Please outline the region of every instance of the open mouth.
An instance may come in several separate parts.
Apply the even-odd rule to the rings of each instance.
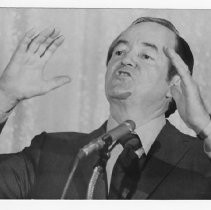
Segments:
[[[119,70],[118,72],[117,70],[117,75],[123,77],[131,77],[131,74],[128,72],[127,71]]]

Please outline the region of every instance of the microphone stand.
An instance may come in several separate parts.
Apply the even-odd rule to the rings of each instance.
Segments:
[[[86,199],[93,199],[93,197],[95,186],[99,177],[105,170],[106,165],[109,158],[110,158],[110,154],[108,150],[109,146],[109,144],[107,144],[98,152],[100,153],[100,157],[97,163],[94,167],[93,172],[88,185],[87,194]]]
[[[65,199],[67,192],[67,191],[69,187],[71,182],[76,170],[78,165],[81,158],[80,156],[80,152],[79,151],[75,158],[72,169],[69,175],[64,188],[63,187],[63,191],[60,199]]]
[[[105,143],[103,147],[99,152],[100,152],[100,158],[94,169],[92,176],[90,180],[88,189],[87,194],[87,199],[92,199],[93,193],[94,188],[99,175],[100,175],[105,167],[108,159],[109,159],[108,149],[109,147],[112,143],[112,137],[107,135],[105,136],[103,136],[102,139]],[[65,199],[67,192],[78,165],[80,160],[85,157],[84,152],[81,150],[80,149],[75,158],[72,169],[69,175],[64,188],[60,199]]]

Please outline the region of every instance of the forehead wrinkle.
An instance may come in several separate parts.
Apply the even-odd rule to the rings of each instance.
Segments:
[[[154,44],[147,42],[142,42],[141,44],[154,50],[157,52],[158,52],[158,47]]]
[[[136,36],[136,41],[142,43],[140,42],[152,44],[157,47],[158,52],[159,50],[160,44],[169,45],[173,46],[172,45],[172,38],[173,38],[173,42],[175,43],[176,34],[172,31],[166,27],[161,25],[157,23],[156,23],[147,22],[143,23],[135,25],[129,27],[126,31],[130,36],[132,32],[133,34],[134,32],[134,40]],[[157,34],[155,36],[155,30]],[[146,31],[147,33],[149,35],[146,35]],[[174,47],[176,45],[174,44],[173,44]]]

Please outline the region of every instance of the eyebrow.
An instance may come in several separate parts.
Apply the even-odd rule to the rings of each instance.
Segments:
[[[141,43],[145,46],[149,47],[153,49],[157,52],[158,52],[158,50],[157,46],[151,43],[145,42]]]
[[[122,44],[126,44],[127,45],[130,43],[128,41],[123,39],[120,39],[114,43],[113,48],[114,50],[118,45]],[[156,45],[148,42],[143,42],[140,44],[142,44],[147,47],[149,47],[157,52],[158,52],[158,49]]]
[[[113,46],[113,49],[115,49],[118,45],[123,44],[129,45],[128,44],[130,43],[126,40],[121,39],[117,41],[116,41]]]

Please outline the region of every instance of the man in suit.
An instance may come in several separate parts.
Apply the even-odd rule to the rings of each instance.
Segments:
[[[60,198],[69,173],[78,150],[95,138],[105,133],[124,121],[129,119],[136,122],[135,137],[139,142],[139,146],[134,149],[131,145],[128,155],[123,156],[125,150],[121,144],[114,145],[102,176],[98,181],[94,193],[94,198],[103,199],[211,199],[211,167],[210,163],[211,139],[211,127],[210,118],[201,98],[197,85],[190,76],[193,66],[193,57],[188,45],[169,21],[157,18],[145,17],[138,19],[133,23],[115,39],[108,51],[107,68],[105,79],[105,92],[110,105],[110,117],[100,128],[89,134],[79,133],[42,133],[34,138],[31,145],[20,152],[15,154],[1,155],[0,162],[0,198]],[[22,100],[43,94],[70,81],[67,76],[58,77],[48,81],[43,80],[42,72],[46,63],[51,56],[62,43],[63,39],[56,30],[47,29],[39,34],[33,31],[27,33],[19,45],[0,79],[0,94],[1,102],[0,106],[2,127],[5,122],[9,112]],[[66,198],[73,199],[85,199],[88,185],[94,165],[99,158],[99,153],[94,153],[80,162],[72,181],[68,189]],[[180,115],[187,125],[195,131],[202,140],[181,133],[165,119],[165,115],[171,114],[175,105],[174,98]],[[117,174],[117,181],[121,181],[119,189],[116,184],[114,175],[120,156],[123,164],[130,162],[129,156],[134,157],[123,175],[123,179]],[[143,168],[141,167],[144,156]]]

